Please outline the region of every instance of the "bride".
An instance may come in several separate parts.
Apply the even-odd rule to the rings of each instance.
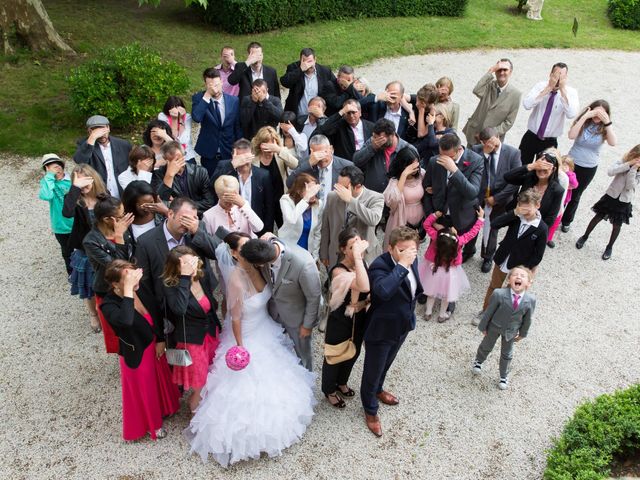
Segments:
[[[260,457],[262,452],[277,457],[285,449],[300,439],[311,421],[316,401],[313,394],[314,375],[301,366],[290,339],[269,315],[266,307],[272,292],[258,270],[241,257],[239,250],[248,238],[232,232],[217,249],[219,267],[225,283],[227,313],[215,361],[210,369],[202,394],[203,398],[185,434],[191,446],[191,452],[197,452],[206,463],[209,454],[224,467],[242,460]],[[247,349],[251,357],[247,367],[239,371],[230,370],[225,361],[225,352],[236,344]]]

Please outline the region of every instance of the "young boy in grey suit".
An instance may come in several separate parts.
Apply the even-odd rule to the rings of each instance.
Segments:
[[[476,375],[481,373],[482,365],[492,350],[497,340],[501,336],[501,353],[499,366],[500,374],[500,380],[498,386],[501,390],[507,389],[509,367],[513,356],[514,344],[527,336],[531,323],[536,303],[536,297],[526,292],[531,283],[531,271],[524,266],[516,266],[510,270],[507,280],[508,287],[494,290],[491,296],[489,304],[483,313],[478,329],[483,333],[484,337],[478,348],[472,370]]]

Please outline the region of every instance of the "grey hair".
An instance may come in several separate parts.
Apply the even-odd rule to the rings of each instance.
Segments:
[[[310,140],[309,141],[309,146],[314,145],[326,145],[330,146],[331,144],[328,138],[324,135],[320,134],[315,134],[317,135],[312,136]]]

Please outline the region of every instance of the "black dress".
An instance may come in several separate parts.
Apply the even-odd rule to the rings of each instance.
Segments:
[[[366,311],[364,308],[350,317],[345,316],[345,309],[351,302],[351,292],[350,289],[347,293],[343,302],[338,308],[330,313],[328,319],[325,334],[325,343],[335,345],[350,339],[352,334],[352,328],[354,334],[353,341],[356,347],[356,355],[351,359],[337,364],[331,365],[324,360],[322,370],[322,391],[327,395],[333,393],[338,389],[338,385],[347,385],[348,380],[353,367],[359,356],[361,349],[365,329]],[[350,271],[345,265],[338,263],[333,267],[329,273],[329,277],[332,278],[333,270],[338,267]],[[360,293],[358,300],[359,302],[367,299],[369,293]]]
[[[613,225],[621,225],[622,223],[629,224],[629,220],[632,216],[632,206],[630,202],[621,202],[618,198],[614,198],[605,193],[593,206],[592,209],[596,214],[601,215]]]

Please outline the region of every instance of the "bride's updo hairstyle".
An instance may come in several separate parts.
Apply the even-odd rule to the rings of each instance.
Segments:
[[[272,242],[260,239],[251,239],[242,246],[240,253],[246,261],[255,266],[262,266],[271,262],[275,259],[277,251],[275,246]]]
[[[225,236],[224,241],[229,247],[231,249],[235,251],[239,250],[240,241],[242,238],[251,239],[250,235],[244,232],[238,232],[232,232]]]

